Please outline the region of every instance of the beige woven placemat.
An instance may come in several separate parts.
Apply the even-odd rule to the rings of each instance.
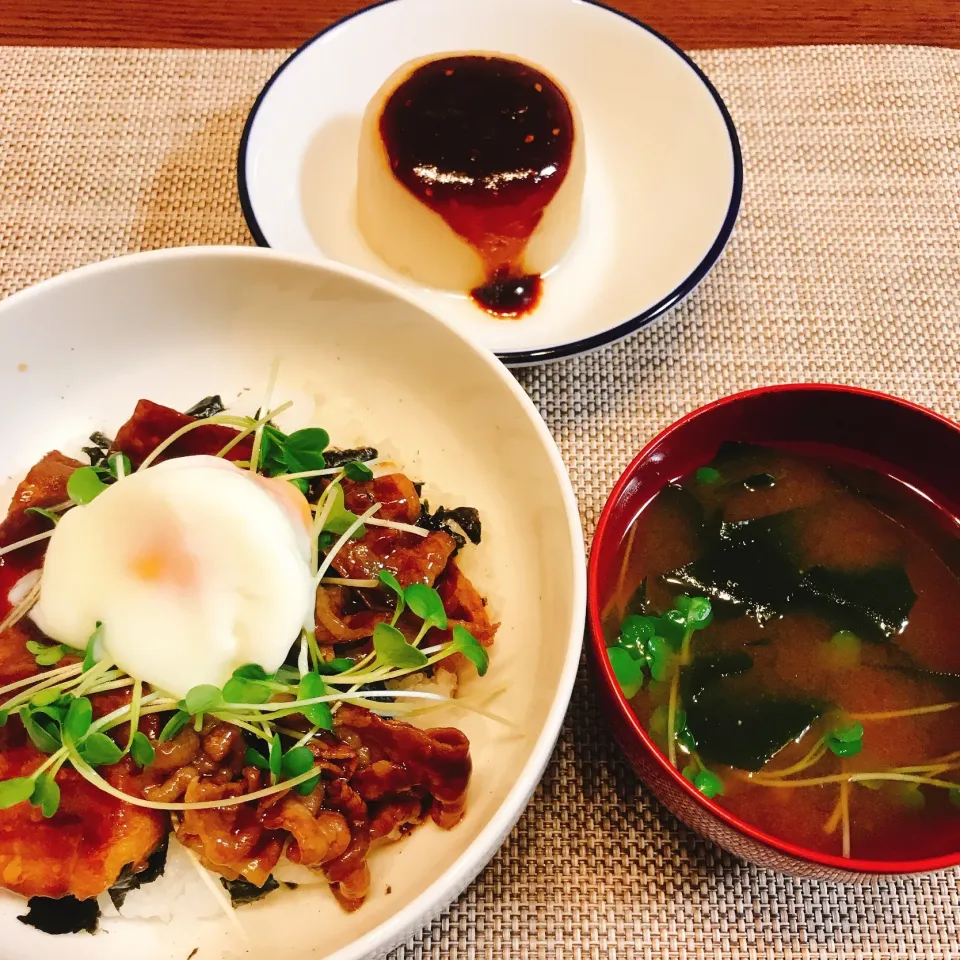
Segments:
[[[519,374],[560,443],[578,492],[588,535],[615,477],[644,442],[685,411],[718,396],[763,383],[804,380],[842,381],[893,392],[960,418],[960,52],[927,49],[846,47],[697,53],[727,102],[740,131],[746,165],[744,203],[738,229],[721,264],[686,304],[651,330],[590,356]],[[958,873],[860,888],[796,881],[745,865],[703,842],[658,808],[612,748],[585,679],[580,680],[561,742],[535,800],[495,861],[450,911],[395,955],[396,960],[464,958],[757,958],[762,957],[877,958],[960,957]],[[243,121],[257,91],[282,58],[282,51],[155,51],[43,50],[0,48],[0,288],[5,293],[79,264],[134,250],[192,243],[248,243],[235,192],[235,152]]]

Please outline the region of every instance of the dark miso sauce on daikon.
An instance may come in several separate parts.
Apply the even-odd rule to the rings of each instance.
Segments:
[[[572,111],[564,94],[551,79],[528,64],[505,58],[470,55],[441,58],[416,68],[391,94],[380,117],[380,133],[394,176],[419,200],[435,212],[482,256],[487,280],[471,292],[476,302],[495,317],[514,318],[532,310],[540,298],[541,278],[524,271],[523,257],[526,246],[570,168],[575,132]]]

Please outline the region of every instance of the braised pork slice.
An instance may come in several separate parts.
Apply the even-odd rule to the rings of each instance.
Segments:
[[[13,495],[6,517],[0,524],[0,546],[6,546],[50,529],[50,520],[27,512],[30,507],[50,508],[67,501],[67,481],[74,470],[81,464],[57,451],[51,451],[32,467]],[[29,620],[25,619],[0,633],[0,686],[34,675],[39,672],[34,657],[26,649],[26,642],[43,638]],[[25,574],[40,568],[46,547],[46,540],[0,557],[0,622],[10,613],[9,592]]]
[[[24,801],[0,812],[0,885],[25,896],[59,897],[70,894],[80,899],[95,897],[112,885],[125,865],[145,863],[169,829],[166,815],[136,807],[114,798],[90,784],[67,765],[56,776],[62,799],[54,817],[44,819],[41,810]],[[32,468],[14,494],[6,517],[0,525],[0,545],[7,545],[50,528],[50,520],[26,512],[29,507],[51,507],[66,501],[68,476],[82,464],[54,450]],[[0,633],[0,685],[43,672],[25,646],[26,641],[43,637],[27,618]],[[29,741],[18,719],[12,717],[0,731],[0,781],[31,774],[47,758]],[[0,558],[0,620],[11,610],[7,592],[26,573],[41,567],[46,541]],[[101,768],[101,773],[120,790],[135,790],[129,759],[114,766]],[[65,658],[58,666],[72,662]]]
[[[159,404],[144,399],[139,401],[132,417],[121,427],[116,436],[113,449],[126,454],[134,466],[138,466],[159,444],[168,439],[178,430],[196,420],[196,418]],[[184,434],[158,456],[157,461],[192,455],[217,455],[238,433],[234,428],[218,424],[206,424]],[[252,454],[252,437],[246,437],[224,455],[231,460],[249,460]]]
[[[61,804],[52,818],[46,818],[26,801],[0,812],[0,885],[24,896],[62,897],[69,894],[81,899],[94,898],[112,885],[125,865],[144,863],[168,831],[166,815],[123,803],[90,784],[68,765],[58,772],[56,779],[61,791]],[[24,736],[21,743],[7,743],[0,753],[0,780],[29,775],[46,759]],[[132,777],[128,759],[112,767],[101,768],[101,774],[120,789],[126,789]]]
[[[51,451],[32,467],[14,493],[6,516],[0,525],[0,546],[5,546],[50,528],[50,521],[26,512],[29,507],[49,508],[67,501],[67,483],[70,476],[81,463],[57,451]]]

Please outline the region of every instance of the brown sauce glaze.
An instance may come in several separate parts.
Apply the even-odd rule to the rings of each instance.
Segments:
[[[517,317],[535,308],[540,296],[541,277],[527,274],[523,265],[524,249],[570,169],[575,133],[573,115],[565,95],[552,80],[528,64],[504,58],[470,55],[441,58],[419,67],[398,86],[385,105],[380,120],[380,134],[394,175],[414,196],[436,213],[480,254],[486,270],[487,281],[471,292],[474,299],[488,312],[499,317]]]

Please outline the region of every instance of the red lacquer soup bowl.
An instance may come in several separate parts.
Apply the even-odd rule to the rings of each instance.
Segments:
[[[801,847],[760,830],[708,798],[680,774],[645,731],[621,691],[607,657],[600,613],[618,576],[628,530],[642,509],[665,485],[710,461],[722,440],[735,440],[815,452],[877,469],[909,484],[939,507],[948,526],[960,521],[960,426],[924,408],[890,396],[849,387],[805,384],[762,388],[725,398],[692,412],[656,437],[632,462],[614,488],[600,518],[589,561],[588,600],[592,641],[590,647],[597,685],[613,734],[633,768],[668,809],[692,828],[734,854],[763,866],[818,879],[865,880],[876,876],[928,872],[960,865],[960,816],[955,829],[944,832],[942,853],[920,859],[877,860],[840,857]]]

